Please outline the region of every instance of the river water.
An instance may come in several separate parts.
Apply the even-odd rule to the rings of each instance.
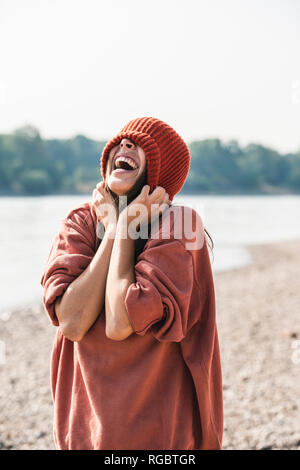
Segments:
[[[60,227],[61,220],[76,206],[90,199],[90,195],[68,196],[16,197],[0,197],[0,259],[1,263],[0,278],[1,293],[0,300],[0,314],[9,309],[27,305],[42,298],[42,287],[40,283],[42,272],[54,238]],[[300,238],[300,195],[267,196],[178,196],[173,199],[175,203],[193,207],[201,215],[205,227],[214,240],[214,255],[211,259],[213,272],[225,270],[250,263],[251,259],[245,246],[249,244],[266,243]]]

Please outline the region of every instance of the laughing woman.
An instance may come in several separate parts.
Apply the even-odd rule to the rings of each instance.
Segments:
[[[62,222],[61,228],[53,242],[41,281],[44,291],[44,307],[54,325],[58,327],[51,359],[51,383],[55,410],[54,425],[54,438],[57,449],[154,450],[180,450],[221,449],[223,427],[222,384],[213,277],[202,219],[195,210],[171,204],[173,199],[183,186],[189,170],[190,153],[183,139],[167,124],[155,118],[145,117],[130,121],[104,148],[101,159],[102,180],[94,191],[91,200],[73,209]],[[147,238],[138,235],[147,227]]]

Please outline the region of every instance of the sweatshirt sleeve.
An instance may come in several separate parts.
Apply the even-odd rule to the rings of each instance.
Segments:
[[[89,223],[89,214],[87,210],[81,208],[72,210],[62,222],[60,230],[53,241],[40,283],[43,287],[43,303],[46,312],[55,326],[59,325],[55,312],[55,300],[62,295],[75,278],[77,278],[86,268],[91,261],[95,253],[94,245],[95,241],[93,234],[93,226]]]
[[[190,253],[178,239],[162,243],[156,243],[151,241],[150,245],[141,253],[135,266],[135,272],[136,282],[131,284],[128,289],[125,300],[125,304],[131,324],[135,332],[143,337],[150,328],[152,334],[160,341],[181,341],[193,324],[193,320],[189,315],[191,298],[194,284],[193,261]]]

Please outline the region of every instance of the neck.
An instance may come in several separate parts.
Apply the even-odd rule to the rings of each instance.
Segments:
[[[147,178],[146,169],[145,171],[140,177],[135,184],[131,190],[125,195],[127,197],[121,198],[108,187],[108,189],[114,199],[116,206],[120,214],[140,193],[143,187],[143,186],[147,184]]]

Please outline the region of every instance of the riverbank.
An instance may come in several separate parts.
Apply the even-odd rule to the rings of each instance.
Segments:
[[[214,274],[219,335],[222,358],[224,397],[224,449],[300,449],[300,407],[299,403],[300,375],[300,335],[299,318],[300,240],[248,247],[253,263],[245,266]],[[42,307],[39,303],[26,309],[9,312],[1,318],[0,393],[0,449],[54,449],[52,434],[52,402],[49,378],[50,355],[55,332]]]
[[[253,189],[254,190],[240,188],[236,189],[222,190],[217,189],[209,191],[184,188],[176,197],[187,196],[205,197],[210,196],[274,196],[300,196],[300,190],[287,187],[278,187],[265,184],[261,188]],[[12,190],[5,190],[7,191],[0,190],[0,197],[28,197],[67,196],[86,196],[89,198],[97,182],[84,186],[83,184],[81,190],[72,190],[72,188],[53,191],[49,191],[37,193],[19,192]]]

